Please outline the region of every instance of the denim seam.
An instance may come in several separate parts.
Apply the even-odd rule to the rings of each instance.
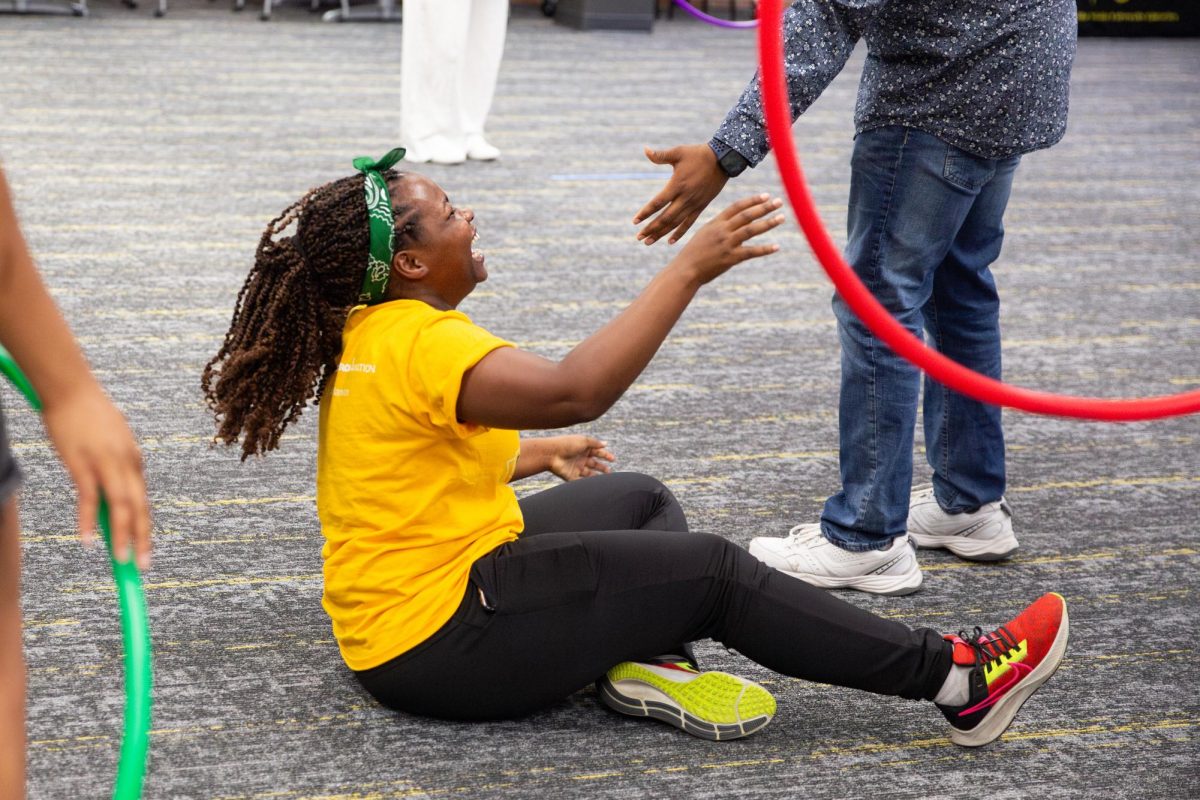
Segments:
[[[949,430],[949,390],[939,382],[933,382],[934,390],[942,394],[941,403],[941,434],[937,453],[938,471],[944,478],[948,472],[950,431]],[[931,295],[930,303],[933,319],[933,328],[935,344],[939,353],[944,352],[944,345],[941,328],[938,322],[936,290]]]
[[[870,461],[871,477],[868,491],[863,493],[859,507],[856,511],[856,524],[862,524],[866,507],[877,487],[879,429],[878,396],[876,391],[877,379],[877,347],[872,336],[869,340],[869,351],[871,368],[869,390],[869,402],[872,443],[870,450]],[[895,160],[877,236],[870,263],[872,281],[877,282],[879,266],[883,244],[890,219],[897,180],[911,134],[911,130],[905,127],[904,136]],[[847,543],[837,542],[838,546],[852,552],[863,552],[879,548],[856,543],[847,547]]]
[[[977,194],[995,177],[997,160],[993,159],[987,159],[976,157],[961,151],[967,157],[987,162],[990,168],[988,175],[977,185],[973,185],[966,177],[961,177],[952,167],[952,160],[957,149],[947,143],[946,152],[943,163],[943,179],[957,187]]]

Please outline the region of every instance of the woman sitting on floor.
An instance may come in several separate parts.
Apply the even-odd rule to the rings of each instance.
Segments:
[[[721,740],[755,733],[773,717],[776,702],[764,688],[733,675],[698,670],[687,643],[710,637],[785,675],[939,704],[959,745],[980,746],[1003,734],[1021,705],[1056,670],[1067,645],[1065,601],[1052,592],[992,633],[949,636],[883,619],[766,566],[717,534],[689,533],[681,506],[660,482],[640,474],[606,474],[611,456],[601,441],[577,435],[519,441],[517,430],[566,427],[602,416],[638,377],[698,290],[736,264],[779,249],[749,241],[781,224],[780,202],[761,195],[736,202],[700,230],[625,310],[556,363],[525,351],[475,325],[456,308],[488,275],[483,254],[471,248],[477,235],[472,210],[456,207],[432,179],[390,169],[403,152],[395,150],[378,163],[356,158],[358,173],[312,190],[267,226],[220,351],[206,367],[201,381],[225,444],[241,441],[243,457],[268,452],[311,398],[320,400],[317,503],[324,533],[324,600],[343,657],[365,688],[383,704],[407,712],[457,720],[507,719],[543,708],[598,679],[601,700],[618,712],[661,719],[695,735]],[[569,482],[518,501],[508,482],[547,470]]]

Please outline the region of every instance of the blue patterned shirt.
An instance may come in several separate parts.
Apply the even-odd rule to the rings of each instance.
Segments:
[[[867,51],[856,104],[855,122],[858,133],[884,126],[897,125],[920,129],[962,149],[985,158],[1003,158],[1045,148],[1059,141],[1065,133],[1070,72],[1076,48],[1077,17],[1075,0],[798,0],[785,13],[785,62],[793,120],[807,109],[843,68],[859,38],[866,39]],[[769,152],[757,74],[710,141],[719,157],[732,148],[756,166]]]

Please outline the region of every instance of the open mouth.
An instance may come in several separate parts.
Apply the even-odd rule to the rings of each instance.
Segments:
[[[474,262],[482,264],[485,259],[484,253],[476,249],[471,249],[471,257]],[[477,230],[472,225],[473,234],[471,242],[473,246],[478,241],[479,235]]]

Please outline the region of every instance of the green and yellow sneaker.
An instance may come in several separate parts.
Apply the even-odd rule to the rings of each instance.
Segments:
[[[623,662],[610,669],[597,685],[601,700],[611,709],[626,715],[658,719],[697,737],[718,741],[740,738],[760,731],[771,721],[776,709],[776,701],[768,691],[754,682],[723,672],[701,672],[685,661],[663,661],[659,662]]]

